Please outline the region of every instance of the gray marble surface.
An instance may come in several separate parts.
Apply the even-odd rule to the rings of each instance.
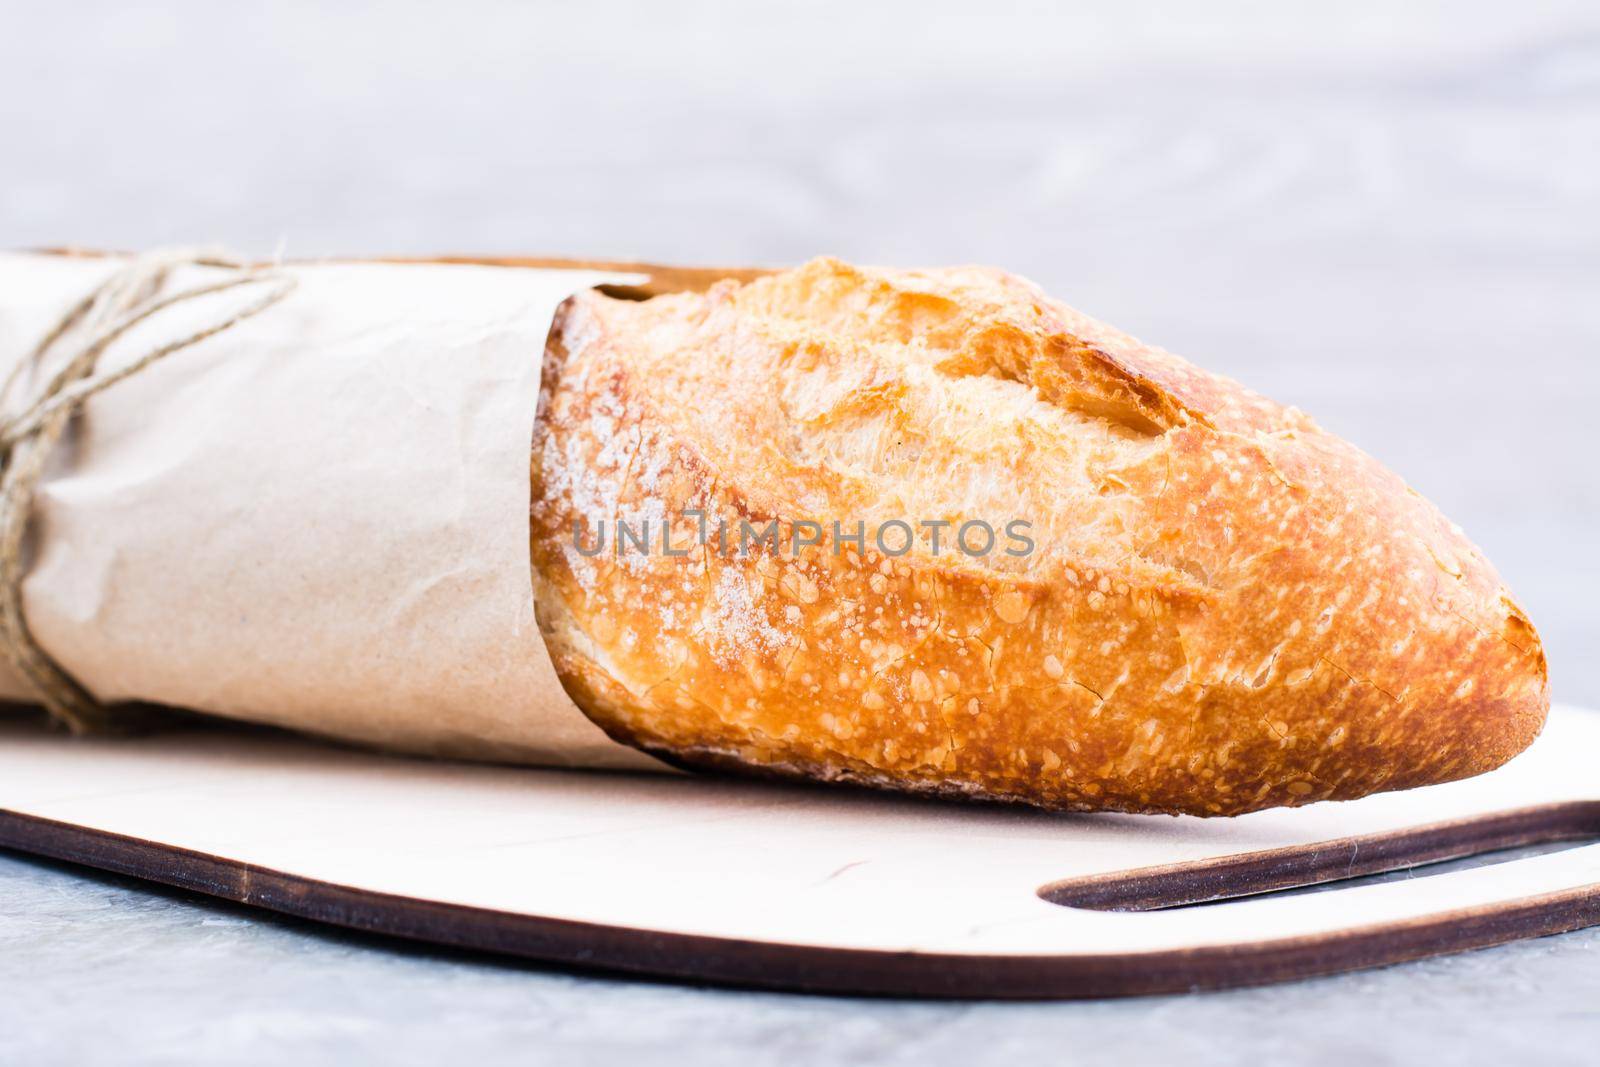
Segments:
[[[0,39],[0,245],[216,242],[255,252],[535,252],[709,263],[788,263],[821,253],[905,265],[984,260],[1029,274],[1071,303],[1299,406],[1384,459],[1455,517],[1495,560],[1547,638],[1558,699],[1600,706],[1596,454],[1600,364],[1600,13],[1591,2],[979,5],[814,3],[777,9],[693,2],[552,6],[490,2],[311,4],[7,4]],[[0,1062],[442,1059],[708,1062],[1074,1060],[1121,1062],[1371,1061],[1582,1062],[1600,1040],[1600,975],[1592,932],[1376,972],[1255,991],[1103,1004],[937,1005],[736,993],[576,975],[408,950],[0,856]]]
[[[1083,1003],[943,1003],[743,992],[572,973],[416,949],[62,867],[0,857],[0,1063],[249,1064],[256,1062],[424,1064],[439,1062],[573,1062],[577,1064],[723,1064],[756,1067],[824,1062],[923,1064],[1276,1064],[1594,1064],[1600,1044],[1600,928],[1455,957],[1263,989]]]
[[[1438,960],[1263,989],[1115,1001],[1023,1004],[918,1002],[742,992],[556,971],[380,941],[67,868],[0,856],[0,1063],[236,1064],[463,1063],[691,1064],[788,1067],[806,1063],[939,1064],[1006,1063],[1191,1065],[1457,1063],[1589,1065],[1600,1043],[1600,928]]]

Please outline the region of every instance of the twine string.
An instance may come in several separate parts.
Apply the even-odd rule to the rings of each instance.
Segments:
[[[90,398],[174,354],[225,331],[282,301],[295,288],[295,278],[279,269],[255,266],[215,253],[177,249],[139,255],[73,306],[0,385],[0,406],[8,409],[25,376],[42,377],[53,355],[60,365],[14,414],[0,418],[0,642],[10,662],[55,720],[79,735],[110,728],[112,713],[41,647],[29,627],[23,605],[22,584],[27,572],[24,545],[35,497],[48,460],[75,415]],[[135,327],[173,307],[243,287],[261,287],[263,292],[214,321],[160,344],[110,370],[99,371],[99,361],[109,347]],[[163,291],[177,269],[196,266],[228,271],[223,278],[168,293]]]

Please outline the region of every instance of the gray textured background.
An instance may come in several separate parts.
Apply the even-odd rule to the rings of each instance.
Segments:
[[[1600,366],[1600,15],[1593,3],[1025,5],[732,5],[671,2],[554,7],[459,0],[449,4],[0,4],[0,245],[136,246],[197,241],[292,254],[467,251],[640,257],[694,263],[790,263],[821,253],[903,265],[988,261],[1029,275],[1072,304],[1303,408],[1385,460],[1462,524],[1497,563],[1548,640],[1558,699],[1597,706],[1600,481],[1593,473]],[[568,975],[397,951],[0,856],[0,1061],[46,1061],[86,1055],[235,1062],[291,1051],[317,1061],[378,1049],[417,1062],[451,1052],[510,1058],[556,1052],[591,1062],[788,1062],[829,1053],[883,1061],[1169,1060],[1181,1044],[1195,1063],[1298,1058],[1335,1063],[1432,1047],[1504,1064],[1527,1050],[1577,1062],[1600,1035],[1600,936],[1583,933],[1466,957],[1271,990],[1102,1005],[940,1006],[728,993]]]

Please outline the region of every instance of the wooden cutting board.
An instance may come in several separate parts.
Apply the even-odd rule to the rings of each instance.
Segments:
[[[307,918],[424,941],[557,962],[723,983],[835,992],[973,997],[1103,996],[1262,983],[1370,966],[1567,930],[1600,921],[1600,843],[1453,873],[1311,893],[1271,895],[1189,907],[1171,906],[1331,880],[1538,841],[1600,839],[1599,713],[1558,707],[1543,738],[1505,769],[1469,782],[1231,819],[1064,815],[751,782],[477,766],[370,754],[266,732],[211,726],[126,740],[76,740],[47,730],[33,716],[0,717],[0,844]]]

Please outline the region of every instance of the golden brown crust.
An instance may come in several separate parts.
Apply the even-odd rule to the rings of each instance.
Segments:
[[[562,681],[587,714],[617,739],[686,763],[1075,809],[1230,814],[1462,778],[1504,763],[1538,734],[1549,702],[1540,640],[1479,550],[1395,475],[1300,414],[1087,318],[1004,272],[972,268],[920,272],[868,270],[822,259],[770,278],[634,303],[587,293],[568,303],[551,335],[533,461],[532,554],[541,625]],[[1031,522],[1031,554],[933,552],[923,521]],[[833,541],[792,551],[797,523],[908,522],[922,536],[900,557]],[[739,520],[780,523],[780,554],[738,551]],[[616,518],[651,527],[656,550],[616,552]],[[727,523],[729,544],[696,544],[690,508]],[[685,557],[660,552],[662,520],[689,537]],[[601,519],[613,535],[597,556],[592,550]]]

